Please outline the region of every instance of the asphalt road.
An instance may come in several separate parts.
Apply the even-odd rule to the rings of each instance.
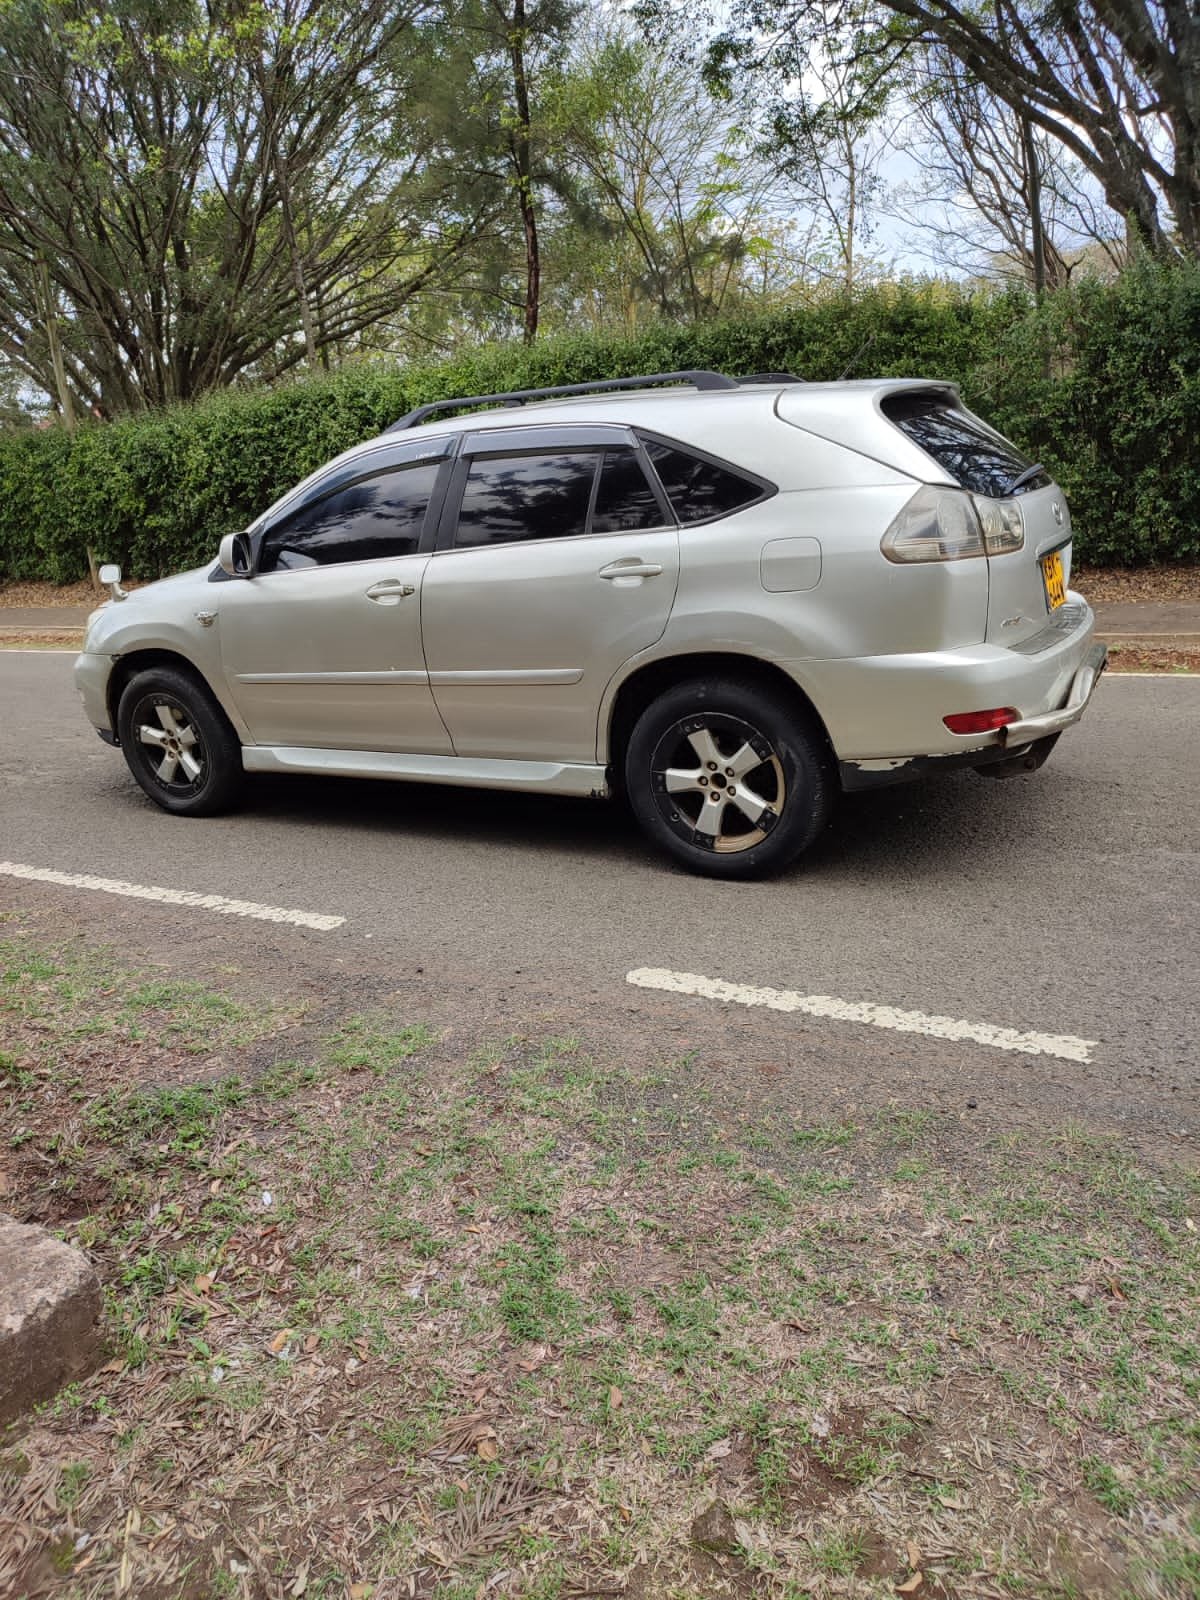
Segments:
[[[591,803],[395,784],[301,779],[256,779],[239,814],[200,822],[170,818],[152,806],[81,716],[67,654],[0,653],[0,859],[344,916],[332,933],[256,925],[198,910],[132,902],[0,877],[0,903],[78,906],[111,925],[271,950],[272,960],[351,973],[358,966],[485,997],[487,1005],[571,1005],[618,1028],[655,1024],[691,1030],[715,1059],[778,1061],[810,1101],[899,1083],[942,1100],[992,1092],[1028,1118],[1077,1115],[1191,1140],[1200,1128],[1200,678],[1105,678],[1088,715],[1037,776],[999,783],[962,775],[844,800],[826,837],[785,879],[729,886],[684,875],[653,856],[618,809]],[[632,991],[624,974],[638,967],[663,968],[1095,1041],[1088,1064],[892,1034],[858,1024],[722,1007],[712,1001]]]

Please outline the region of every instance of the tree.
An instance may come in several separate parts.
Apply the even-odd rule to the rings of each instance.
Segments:
[[[573,210],[552,236],[551,255],[557,267],[555,297],[567,317],[579,309],[596,325],[618,323],[632,333],[647,314],[695,321],[727,311],[750,296],[775,288],[780,259],[790,255],[775,213],[784,209],[779,174],[756,156],[751,138],[732,116],[730,107],[706,94],[697,61],[644,42],[623,18],[605,17],[594,23],[578,44],[569,69],[560,78],[550,112],[564,156],[576,175]]]
[[[108,415],[195,396],[245,375],[273,379],[322,351],[339,348],[436,279],[469,244],[471,223],[406,139],[402,111],[419,71],[420,1],[366,0],[352,12],[325,0],[132,0],[102,15],[77,0],[10,0],[0,15],[0,348],[14,369],[66,407]]]
[[[474,291],[486,299],[518,311],[525,341],[531,344],[537,335],[541,311],[543,266],[540,232],[546,205],[569,194],[571,182],[545,113],[544,102],[564,65],[578,12],[578,0],[451,0],[441,27],[437,80],[443,89],[441,126],[434,139],[443,165],[491,196],[495,204],[487,247],[475,259]]]
[[[759,40],[782,41],[809,61],[833,31],[850,41],[852,60],[883,85],[905,59],[934,48],[946,51],[997,99],[1061,146],[1097,182],[1110,208],[1126,220],[1131,236],[1159,258],[1200,257],[1200,11],[1186,0],[988,0],[965,8],[958,0],[735,0],[734,24],[715,41],[712,66],[718,74],[763,54]]]
[[[822,275],[834,278],[847,293],[852,291],[862,269],[862,247],[870,232],[870,214],[880,190],[880,168],[890,143],[890,133],[882,126],[886,97],[878,80],[864,73],[841,37],[832,32],[822,41],[814,40],[815,54],[807,63],[796,58],[785,39],[775,48],[773,66],[776,73],[799,82],[799,90],[775,100],[761,144],[763,155],[775,159],[796,197],[818,217],[820,230],[831,246],[831,267]]]
[[[913,104],[906,135],[917,147],[922,181],[907,192],[904,213],[919,232],[932,237],[936,259],[963,271],[996,270],[1024,281],[1038,294],[1065,284],[1079,263],[1107,262],[1110,270],[1118,270],[1126,257],[1121,223],[1105,205],[1092,179],[1050,136],[991,94],[953,57],[942,51],[929,51],[922,60],[920,74],[910,88]]]

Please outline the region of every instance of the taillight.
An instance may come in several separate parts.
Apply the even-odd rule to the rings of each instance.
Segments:
[[[994,731],[1019,720],[1019,711],[1010,707],[1006,707],[946,715],[943,719],[944,724],[951,732],[961,735],[976,735]]]
[[[1021,508],[1015,500],[999,501],[976,495],[973,499],[980,521],[987,555],[998,556],[1021,550],[1024,545],[1024,526]]]
[[[923,486],[898,513],[883,536],[881,547],[883,555],[895,563],[950,561],[985,555],[981,526],[970,495],[963,491]]]
[[[919,489],[895,517],[883,536],[880,549],[886,558],[899,564],[950,561],[1010,553],[1024,547],[1024,527],[1020,507],[1014,501],[997,501],[958,490],[927,485]]]

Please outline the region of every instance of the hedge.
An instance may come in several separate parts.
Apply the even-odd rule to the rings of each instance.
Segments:
[[[245,526],[287,486],[337,452],[376,433],[413,405],[433,398],[688,367],[709,367],[733,373],[785,368],[813,380],[882,375],[934,376],[958,381],[968,402],[1048,466],[1070,496],[1080,559],[1130,565],[1200,559],[1200,268],[1165,269],[1142,264],[1113,283],[1084,282],[1049,296],[1040,308],[1019,292],[975,294],[938,284],[885,286],[751,318],[689,326],[658,324],[636,339],[589,334],[482,348],[425,368],[358,363],[330,376],[269,390],[225,392],[195,405],[106,424],[12,431],[0,436],[0,579],[46,579],[62,584],[85,576],[87,547],[139,578],[158,575],[209,560],[222,533]]]

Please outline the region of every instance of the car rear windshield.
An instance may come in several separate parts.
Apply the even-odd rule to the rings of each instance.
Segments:
[[[915,393],[902,393],[886,396],[881,407],[887,418],[966,489],[995,498],[1043,487],[1051,481],[1046,473],[1039,472],[1014,491],[1010,487],[1032,464],[1017,448],[943,395]]]

